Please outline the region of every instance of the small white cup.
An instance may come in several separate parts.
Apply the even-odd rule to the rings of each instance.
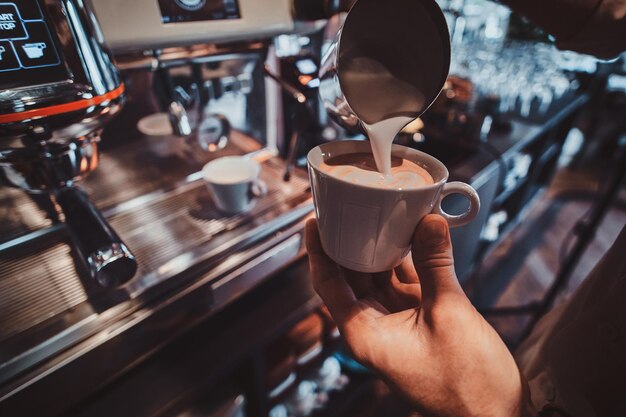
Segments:
[[[433,157],[422,152],[394,144],[391,152],[393,156],[409,160],[425,168],[433,176],[434,184],[418,188],[400,190],[371,187],[357,184],[334,177],[320,170],[321,163],[339,155],[371,152],[371,145],[366,141],[333,141],[314,148],[308,153],[308,168],[322,245],[327,255],[338,264],[356,271],[372,273],[390,270],[399,265],[410,250],[412,237],[417,225],[426,214],[435,213],[442,215],[452,227],[465,225],[474,219],[480,208],[480,197],[470,185],[459,182],[447,182],[449,173],[445,165]],[[441,201],[450,194],[460,194],[466,197],[470,203],[467,211],[459,215],[451,215],[442,211]]]
[[[267,186],[259,177],[262,168],[259,163],[249,158],[241,156],[226,156],[214,160],[206,164],[202,170],[203,178],[211,193],[215,204],[219,210],[227,214],[234,214],[246,212],[254,207],[255,199],[267,195]]]

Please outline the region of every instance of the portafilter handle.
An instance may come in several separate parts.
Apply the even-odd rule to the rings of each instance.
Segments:
[[[137,271],[137,262],[134,256],[89,199],[86,193],[77,187],[67,187],[56,192],[56,199],[62,208],[66,218],[66,222],[76,240],[78,249],[87,266],[90,275],[103,287],[115,287],[123,284],[131,279]]]

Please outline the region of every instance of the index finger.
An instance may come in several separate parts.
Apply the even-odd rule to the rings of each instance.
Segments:
[[[309,259],[309,264],[314,288],[326,305],[334,320],[340,328],[357,312],[357,300],[354,293],[342,275],[340,268],[324,253],[319,234],[317,223],[316,219],[309,219],[305,226],[305,241]]]

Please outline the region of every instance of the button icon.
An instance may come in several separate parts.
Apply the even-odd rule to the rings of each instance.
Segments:
[[[36,59],[40,58],[44,56],[44,49],[48,46],[43,41],[38,43],[30,43],[22,45],[22,47],[29,59]]]
[[[12,41],[22,66],[26,68],[32,68],[58,65],[60,62],[50,35],[44,22],[25,22],[26,28],[30,36],[28,40]]]
[[[20,39],[27,38],[27,34],[25,30],[19,14],[15,5],[10,3],[0,3],[0,39]]]
[[[0,41],[0,72],[8,71],[13,70],[19,69],[20,65],[18,60],[11,45],[9,41]]]

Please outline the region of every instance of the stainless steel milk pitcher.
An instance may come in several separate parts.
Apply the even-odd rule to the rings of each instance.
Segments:
[[[450,63],[450,39],[445,18],[435,0],[358,0],[347,14],[345,21],[335,40],[323,57],[320,72],[320,96],[329,115],[339,124],[350,131],[363,130],[360,122],[373,123],[389,117],[401,115],[417,118],[428,108],[437,97],[447,79]]]

